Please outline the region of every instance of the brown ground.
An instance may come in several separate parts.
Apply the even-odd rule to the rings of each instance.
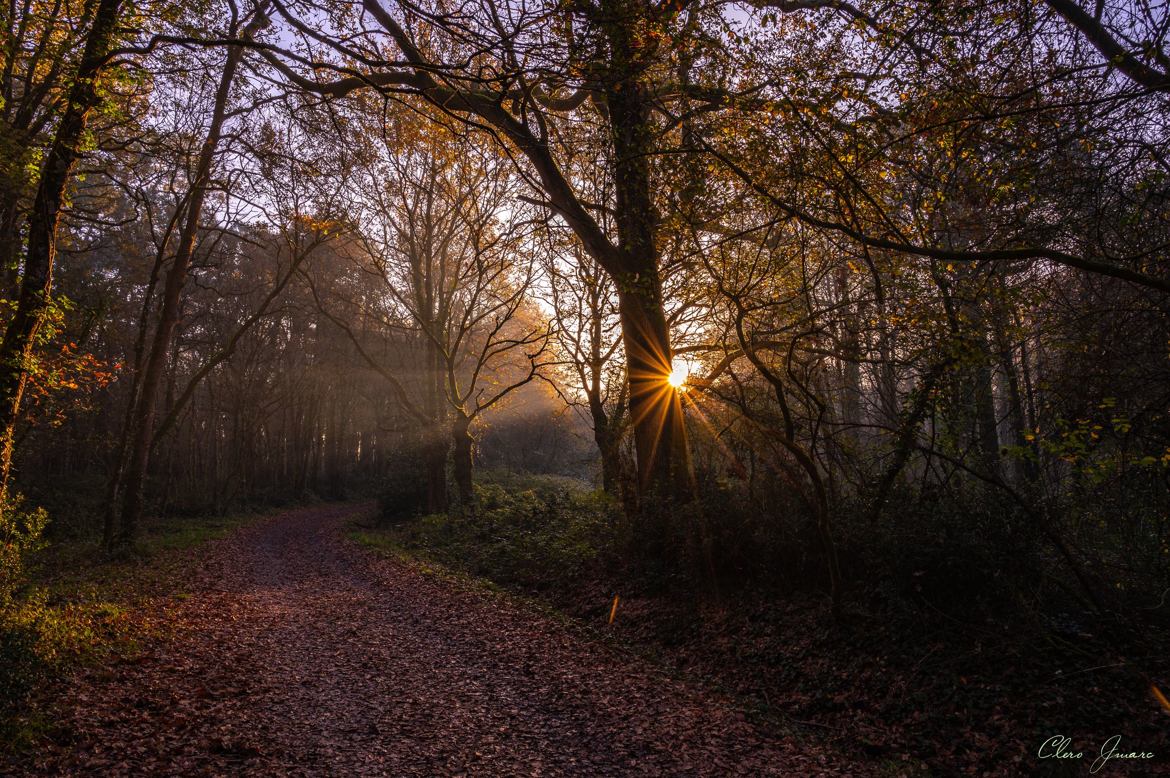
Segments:
[[[26,774],[179,775],[785,775],[797,776],[869,774],[869,770],[846,764],[816,743],[750,723],[727,699],[663,675],[648,664],[498,597],[458,588],[367,552],[340,537],[343,524],[360,507],[306,508],[263,520],[197,552],[204,555],[185,598],[170,598],[163,619],[174,627],[172,635],[131,660],[87,670],[70,683],[56,708],[66,712],[63,730],[73,735],[26,766]]]

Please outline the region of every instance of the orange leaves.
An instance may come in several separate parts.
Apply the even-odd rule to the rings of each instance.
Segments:
[[[324,219],[306,214],[296,214],[293,219],[295,223],[306,231],[320,234],[323,237],[328,237],[331,233],[336,234],[342,230],[343,226],[339,221],[332,219]]]
[[[79,352],[77,344],[71,341],[61,345],[59,351],[39,357],[32,367],[26,390],[28,417],[34,423],[46,423],[52,426],[60,425],[70,411],[85,407],[89,396],[114,381],[120,365],[112,365],[86,352]]]

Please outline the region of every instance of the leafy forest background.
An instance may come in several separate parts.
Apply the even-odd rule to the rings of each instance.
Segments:
[[[0,8],[0,501],[0,607],[12,669],[56,662],[52,624],[70,618],[28,582],[44,545],[83,544],[94,561],[127,559],[155,522],[316,499],[380,498],[379,522],[364,539],[425,555],[598,621],[627,596],[630,633],[739,691],[821,723],[855,715],[861,729],[839,736],[880,756],[899,742],[939,758],[942,735],[962,725],[987,742],[953,747],[978,764],[1057,726],[1165,737],[1166,597],[1170,587],[1170,274],[1169,17],[1165,3],[1004,0],[916,3],[861,0],[450,2],[23,0]],[[1046,694],[1054,667],[1092,669],[1060,683],[1076,704]],[[28,690],[22,670],[2,670],[14,700]],[[995,664],[1014,656],[1016,676]]]

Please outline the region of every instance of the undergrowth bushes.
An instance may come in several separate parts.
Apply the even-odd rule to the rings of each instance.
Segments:
[[[572,479],[551,476],[529,477],[495,474],[476,485],[477,511],[466,516],[435,514],[398,526],[395,532],[400,543],[409,548],[422,550],[442,561],[505,585],[539,590],[571,581],[615,551],[621,526],[619,507],[604,493],[586,491]]]
[[[742,480],[702,478],[696,502],[668,511],[646,511],[636,519],[627,518],[614,500],[571,479],[493,471],[479,474],[477,512],[465,516],[441,514],[419,516],[420,510],[388,512],[394,543],[509,587],[531,590],[567,589],[585,573],[651,594],[774,595],[798,592],[828,592],[827,565],[811,512],[792,489],[749,488]],[[1077,527],[1067,520],[1046,529],[1043,518],[1002,491],[979,484],[928,493],[895,487],[878,516],[864,500],[839,499],[830,514],[848,600],[865,609],[898,612],[912,618],[926,611],[973,624],[1014,614],[1026,618],[1046,610],[1084,611],[1089,607],[1081,576],[1105,592],[1108,605],[1126,599],[1150,608],[1169,587],[1165,519],[1154,512],[1104,514],[1097,502],[1086,502],[1097,514]],[[384,506],[407,506],[419,479],[403,476],[388,488]],[[1052,538],[1067,538],[1080,568],[1074,571]],[[1131,535],[1146,532],[1143,552],[1123,557],[1110,549],[1139,546]],[[1051,506],[1056,516],[1077,516],[1074,506]],[[1114,542],[1124,524],[1126,543]]]
[[[410,478],[397,477],[386,488],[381,519],[393,543],[508,587],[531,590],[568,589],[585,574],[618,579],[645,591],[708,591],[749,586],[801,588],[820,586],[824,564],[811,522],[793,499],[777,499],[771,511],[763,511],[733,484],[702,489],[699,501],[667,511],[646,510],[635,521],[625,515],[618,501],[601,491],[590,491],[572,478],[493,471],[479,474],[476,512],[423,515],[403,509],[413,504],[414,484]]]
[[[30,556],[45,546],[42,537],[47,521],[47,514],[41,509],[28,510],[23,507],[21,498],[15,497],[0,505],[0,734],[11,740],[11,733],[6,725],[18,705],[49,668],[54,658],[62,652],[57,638],[69,632],[47,617],[42,595],[22,593],[26,583],[26,567]]]
[[[44,547],[42,536],[48,521],[47,513],[41,509],[24,509],[22,498],[16,497],[0,504],[0,614],[11,605],[19,588],[23,584],[27,559],[34,552]]]

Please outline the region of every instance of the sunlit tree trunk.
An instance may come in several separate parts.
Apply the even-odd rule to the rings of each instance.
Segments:
[[[667,383],[671,371],[670,342],[660,296],[661,292],[653,277],[652,288],[619,292],[619,304],[630,386],[629,409],[636,453],[640,497],[647,501],[686,502],[690,494],[690,465],[680,395]]]
[[[628,367],[629,405],[637,459],[639,491],[648,499],[684,502],[690,497],[690,462],[680,397],[666,382],[672,370],[671,340],[663,303],[659,251],[655,241],[656,217],[653,206],[649,162],[654,150],[654,131],[638,53],[640,11],[636,2],[608,2],[602,10],[613,15],[606,27],[611,48],[613,81],[607,94],[613,146],[613,177],[621,272],[614,280],[618,288],[620,320]]]

